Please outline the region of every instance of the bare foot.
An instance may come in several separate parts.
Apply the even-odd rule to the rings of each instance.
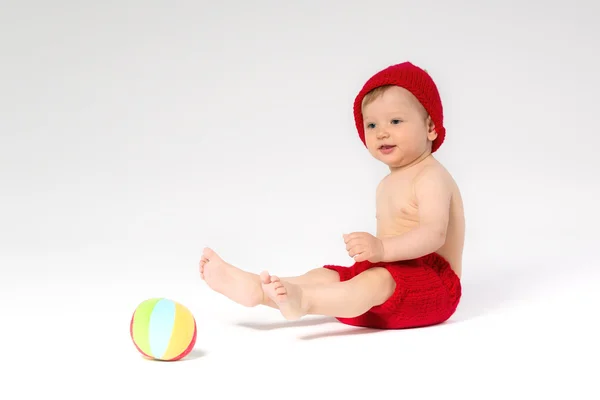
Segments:
[[[287,282],[283,282],[277,276],[272,276],[265,271],[260,274],[260,278],[262,285],[262,290],[266,296],[276,303],[283,317],[289,320],[296,320],[307,314],[308,307],[304,300],[301,286]]]
[[[199,266],[202,279],[206,281],[207,285],[213,290],[223,295],[239,304],[249,307],[253,307],[263,303],[264,294],[259,280],[256,275],[242,270],[222,260],[219,255],[209,248],[205,248],[203,252]]]

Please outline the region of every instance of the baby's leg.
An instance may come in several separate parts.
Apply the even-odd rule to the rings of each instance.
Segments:
[[[338,272],[328,269],[320,267],[310,270],[306,273],[302,275],[294,277],[284,277],[279,279],[287,282],[298,285],[323,284],[339,282],[340,278]]]
[[[298,284],[287,282],[263,272],[262,276],[264,292],[278,307],[285,318],[289,320],[298,319],[307,314],[320,315],[343,318],[352,318],[363,314],[373,307],[384,303],[394,292],[396,284],[390,273],[384,268],[376,267],[363,272],[351,279],[343,282],[312,284]]]
[[[202,277],[207,283],[210,288],[241,305],[248,307],[254,307],[261,304],[269,306],[274,308],[278,308],[277,304],[264,294],[261,284],[260,275],[242,270],[224,261],[211,249],[205,248],[200,263],[200,272]],[[321,268],[317,268],[297,277],[282,278],[285,280],[297,284],[312,284],[338,282],[340,277],[337,272]]]

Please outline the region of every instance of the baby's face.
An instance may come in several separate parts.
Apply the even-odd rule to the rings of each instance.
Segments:
[[[431,142],[436,138],[436,134],[424,108],[408,90],[398,87],[392,87],[363,108],[365,138],[368,150],[374,157],[391,167],[401,167],[409,164],[431,149]]]

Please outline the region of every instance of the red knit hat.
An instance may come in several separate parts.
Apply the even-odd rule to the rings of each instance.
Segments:
[[[432,144],[432,153],[436,151],[441,145],[445,138],[445,128],[443,124],[443,109],[441,99],[437,87],[435,83],[426,71],[416,66],[409,62],[404,62],[386,68],[377,73],[367,81],[357,96],[354,103],[354,113],[355,123],[361,140],[366,145],[362,113],[362,102],[365,95],[372,90],[378,87],[388,85],[395,85],[404,88],[412,93],[424,107],[431,117],[435,125],[435,129],[437,137]]]

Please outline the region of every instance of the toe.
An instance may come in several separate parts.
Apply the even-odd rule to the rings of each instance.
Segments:
[[[288,297],[284,294],[277,294],[276,297],[277,301],[283,304],[284,303],[286,302],[287,298]]]
[[[276,276],[271,276],[271,282],[280,282],[280,278]]]
[[[271,278],[268,272],[267,271],[263,271],[262,273],[261,271],[260,277],[261,283],[266,284],[272,283],[271,282]]]
[[[216,254],[211,248],[207,247],[205,247],[203,251],[203,257],[209,260],[215,256],[216,256]]]

